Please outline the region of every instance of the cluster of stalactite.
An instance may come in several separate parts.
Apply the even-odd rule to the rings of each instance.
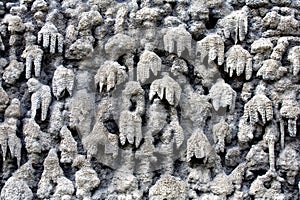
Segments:
[[[0,139],[2,165],[0,199],[169,199],[294,199],[298,198],[300,187],[299,173],[300,169],[299,136],[300,94],[300,3],[292,0],[215,0],[209,1],[187,0],[21,0],[16,2],[2,1],[0,5]]]

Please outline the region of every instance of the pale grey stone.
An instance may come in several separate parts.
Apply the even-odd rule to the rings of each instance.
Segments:
[[[0,2],[0,146],[1,152],[0,199],[101,200],[166,200],[200,200],[299,199],[300,181],[299,127],[300,109],[300,2],[294,0],[92,0],[5,0]]]

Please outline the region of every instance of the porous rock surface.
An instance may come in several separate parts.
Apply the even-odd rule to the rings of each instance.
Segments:
[[[0,200],[39,199],[62,200],[147,200],[181,200],[190,199],[201,200],[300,199],[300,25],[300,2],[295,0],[46,0],[1,0],[0,5],[0,143],[1,149]]]

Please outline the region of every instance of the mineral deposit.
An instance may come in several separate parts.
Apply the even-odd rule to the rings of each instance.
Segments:
[[[261,200],[300,200],[300,0],[0,0],[0,161],[0,200],[26,200],[37,199],[60,200]]]

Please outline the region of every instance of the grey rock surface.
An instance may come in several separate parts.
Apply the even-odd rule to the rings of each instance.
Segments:
[[[0,5],[0,157],[0,200],[38,199],[61,200],[229,200],[296,200],[300,198],[300,0],[1,0]]]

